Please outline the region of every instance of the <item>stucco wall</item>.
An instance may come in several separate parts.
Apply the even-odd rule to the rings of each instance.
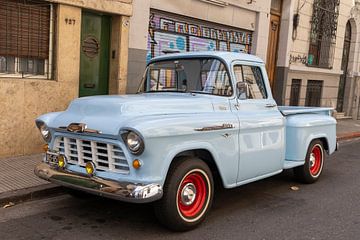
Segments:
[[[48,0],[49,2],[53,2],[62,4],[67,5],[74,6],[82,8],[91,9],[97,11],[111,13],[119,15],[131,16],[132,12],[132,0],[79,0]]]
[[[313,10],[313,4],[314,0],[302,1],[304,0],[295,0],[294,3],[293,11],[286,14],[284,17],[288,18],[292,18],[294,14],[299,13],[300,15],[300,21],[295,35],[295,39],[289,38],[287,40],[287,48],[283,49],[279,49],[279,53],[278,66],[286,68],[287,76],[284,85],[286,90],[284,98],[285,104],[289,103],[290,89],[292,79],[302,79],[301,98],[300,105],[304,105],[305,101],[307,80],[323,80],[323,88],[321,104],[323,106],[327,106],[336,107],[337,99],[337,93],[339,84],[340,76],[343,72],[341,70],[341,64],[346,23],[350,18],[351,9],[354,5],[353,0],[340,0],[339,14],[336,40],[332,69],[328,69],[312,67],[308,67],[306,63],[309,51],[310,39],[311,22]],[[288,26],[290,30],[290,34],[292,34],[292,25]],[[289,63],[282,61],[287,58]],[[294,60],[294,57],[301,57],[296,60]],[[285,38],[285,36],[280,36],[280,39]],[[355,60],[350,59],[350,63]],[[281,97],[281,94],[279,94],[279,101]]]
[[[57,5],[54,48],[55,53],[52,63],[55,67],[53,80],[22,78],[12,78],[0,77],[0,157],[20,155],[40,152],[44,143],[33,121],[40,115],[48,112],[61,111],[65,110],[71,100],[78,97],[79,87],[80,53],[81,15],[83,8],[105,12],[107,13],[116,12],[116,15],[112,15],[111,51],[109,88],[109,92],[114,94],[125,93],[126,89],[127,70],[129,17],[123,15],[131,15],[132,11],[131,4],[132,0],[120,0],[112,1],[108,0],[96,1],[82,1],[57,0],[50,2],[63,3]],[[66,24],[66,19],[74,19],[76,24]]]
[[[291,79],[301,79],[301,83],[299,103],[300,107],[305,105],[307,88],[307,80],[318,80],[323,81],[323,90],[321,98],[321,103],[320,101],[321,106],[332,107],[336,107],[336,101],[334,104],[334,99],[336,100],[338,91],[338,85],[339,79],[337,75],[325,73],[321,73],[317,72],[315,73],[311,72],[297,71],[292,71],[288,73],[288,78],[289,80],[287,86],[286,84],[286,88],[285,105],[289,105],[290,101],[291,85]]]
[[[41,146],[44,143],[34,123],[35,118],[40,115],[52,111],[60,111],[64,110],[70,101],[78,96],[79,61],[80,43],[81,10],[80,8],[62,5],[59,5],[57,11],[58,20],[56,30],[61,33],[56,36],[56,57],[53,62],[57,67],[54,78],[54,80],[32,79],[0,78],[0,141],[1,145],[0,152],[0,156],[20,155],[32,153],[41,151]],[[66,18],[74,18],[77,24],[73,25],[58,24]]]

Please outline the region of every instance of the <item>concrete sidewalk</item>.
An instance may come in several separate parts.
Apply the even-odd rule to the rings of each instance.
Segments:
[[[337,125],[337,135],[338,141],[340,141],[355,138],[359,138],[360,136],[360,120],[345,119],[343,120],[338,120]]]
[[[1,165],[0,170],[0,207],[10,202],[18,203],[18,202],[45,196],[57,194],[62,192],[63,188],[57,186],[42,180],[35,176],[33,172],[35,165],[41,161],[43,154],[37,154],[19,157],[1,158],[0,161]],[[339,141],[347,140],[355,138],[360,138],[360,120],[355,120],[348,119],[344,120],[338,120],[337,129],[337,135]]]
[[[18,157],[2,158],[0,160],[1,167],[0,168],[0,207],[10,202],[15,203],[48,195],[52,195],[62,190],[62,188],[41,179],[36,176],[33,171],[36,164],[42,160],[43,154],[33,154],[35,155],[30,155]]]

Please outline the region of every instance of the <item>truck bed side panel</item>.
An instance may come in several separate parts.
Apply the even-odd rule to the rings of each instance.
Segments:
[[[308,146],[312,140],[322,138],[326,139],[328,147],[328,153],[330,154],[335,151],[336,145],[336,120],[332,117],[324,115],[318,114],[295,114],[297,115],[286,116],[286,150],[285,159],[293,161],[303,161],[306,155]]]

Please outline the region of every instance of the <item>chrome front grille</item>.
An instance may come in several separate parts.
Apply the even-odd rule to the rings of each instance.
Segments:
[[[129,166],[127,160],[123,151],[119,146],[113,144],[101,142],[65,137],[61,136],[56,138],[54,147],[56,151],[66,156],[68,163],[83,166],[85,166],[87,162],[92,161],[95,163],[97,170],[101,170],[115,172],[125,174],[129,174]]]

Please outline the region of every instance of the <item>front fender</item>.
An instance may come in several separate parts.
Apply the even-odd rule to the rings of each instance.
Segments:
[[[174,149],[168,153],[165,159],[164,166],[162,173],[163,176],[167,176],[167,174],[169,170],[172,163],[177,155],[181,153],[186,151],[199,150],[204,150],[209,152],[213,158],[216,166],[218,170],[224,186],[229,187],[236,181],[237,173],[238,172],[232,171],[234,169],[228,169],[219,162],[220,157],[221,153],[220,153],[216,150],[214,146],[207,142],[187,142],[180,145],[178,146]],[[237,166],[238,163],[234,161],[233,164]]]
[[[208,151],[212,156],[217,167],[225,187],[229,187],[236,183],[239,161],[238,140],[237,129],[233,129],[232,131],[227,131],[226,137],[224,137],[225,132],[221,130],[210,132],[196,132],[193,134],[173,136],[174,137],[158,137],[149,139],[145,139],[145,152],[139,157],[144,163],[144,167],[141,171],[142,176],[152,176],[156,179],[161,179],[161,183],[164,183],[169,169],[172,162],[177,155],[185,151],[198,150],[202,149]]]
[[[145,151],[140,157],[144,163],[144,169],[141,171],[143,176],[152,176],[156,179],[162,179],[162,183],[164,183],[170,166],[174,158],[180,153],[186,151],[202,149],[207,151],[212,155],[225,187],[229,187],[236,183],[238,171],[239,157],[239,145],[238,141],[239,125],[237,118],[230,112],[223,112],[222,114],[212,113],[189,114],[154,116],[148,116],[131,122],[132,127],[143,135],[145,143]],[[203,131],[198,129],[214,126],[222,126],[225,124],[232,127],[224,129],[214,129]]]

